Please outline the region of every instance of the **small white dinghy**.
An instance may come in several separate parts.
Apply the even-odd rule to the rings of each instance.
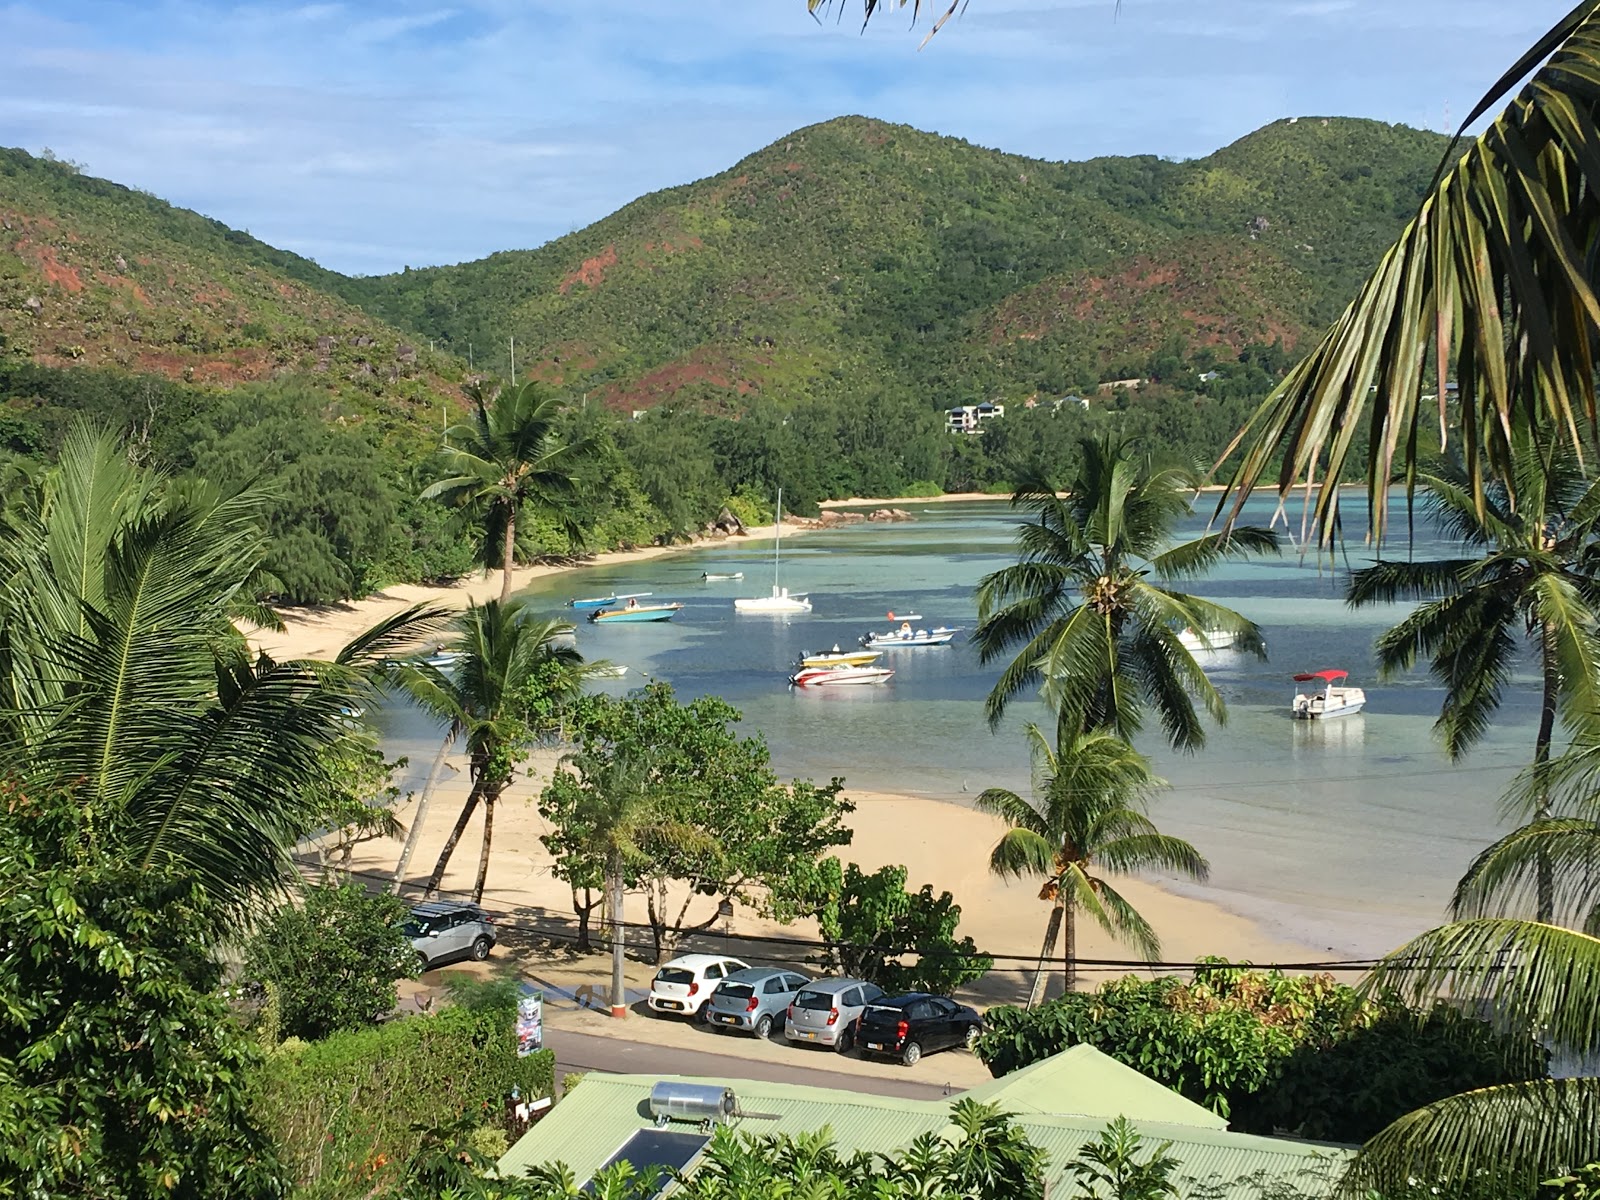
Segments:
[[[1216,652],[1230,650],[1236,645],[1237,635],[1232,631],[1216,629],[1198,630],[1187,626],[1178,632],[1179,643],[1191,653],[1202,652]]]
[[[1364,689],[1344,685],[1349,673],[1343,670],[1327,669],[1315,672],[1298,674],[1292,677],[1297,684],[1321,685],[1297,690],[1292,707],[1292,715],[1295,719],[1316,720],[1353,715],[1361,711],[1365,703]]]

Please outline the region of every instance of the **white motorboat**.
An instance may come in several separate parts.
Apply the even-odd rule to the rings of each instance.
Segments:
[[[1237,641],[1237,635],[1234,631],[1217,629],[1197,630],[1188,626],[1177,633],[1181,645],[1190,652],[1223,651],[1234,648]]]
[[[424,665],[442,670],[455,666],[463,656],[462,652],[440,648],[433,653],[425,657],[421,661]]]
[[[588,673],[591,678],[622,678],[628,673],[628,666],[619,664],[597,665],[589,668]]]
[[[779,587],[781,544],[782,491],[780,487],[777,498],[776,523],[774,542],[774,580],[770,596],[734,599],[734,607],[737,612],[756,614],[788,614],[810,612],[813,606],[805,593],[791,594],[787,588]]]
[[[948,645],[959,631],[959,627],[936,627],[932,629],[913,629],[909,623],[904,623],[898,629],[885,632],[870,632],[859,639],[862,646],[868,649],[909,648]]]
[[[736,581],[741,580],[745,577],[742,571],[741,572],[725,573],[702,573],[702,580],[706,582],[729,581]]]
[[[837,667],[806,667],[790,677],[790,683],[798,687],[851,686],[877,684],[885,682],[894,675],[893,669],[870,666],[841,666]]]
[[[1365,703],[1365,694],[1361,688],[1344,686],[1349,673],[1343,670],[1328,669],[1315,672],[1298,674],[1292,677],[1297,684],[1321,685],[1297,690],[1292,707],[1292,714],[1295,719],[1316,720],[1352,715],[1361,711]]]

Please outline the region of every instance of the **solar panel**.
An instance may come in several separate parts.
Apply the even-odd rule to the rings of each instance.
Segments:
[[[641,1174],[653,1167],[662,1168],[663,1172],[683,1169],[710,1140],[709,1135],[654,1129],[635,1131],[614,1154],[600,1167],[600,1172],[625,1159]],[[592,1193],[593,1178],[581,1189],[586,1193]]]

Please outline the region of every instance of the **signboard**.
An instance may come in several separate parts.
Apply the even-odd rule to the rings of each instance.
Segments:
[[[542,1048],[542,1020],[543,992],[524,985],[524,991],[518,1002],[516,1028],[518,1056],[526,1056]]]

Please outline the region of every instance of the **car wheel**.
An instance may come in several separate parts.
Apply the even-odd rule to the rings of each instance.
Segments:
[[[771,1015],[762,1015],[755,1024],[754,1031],[757,1037],[764,1041],[770,1037],[774,1023]]]
[[[471,949],[471,957],[476,961],[485,961],[489,956],[492,944],[487,936],[481,935],[474,940]]]
[[[429,969],[430,965],[430,961],[427,955],[419,951],[417,954],[417,965],[419,971],[425,971]]]
[[[690,1016],[691,1021],[703,1024],[709,1024],[709,1006],[703,1003],[699,1008],[694,1011]]]
[[[854,1038],[852,1033],[847,1029],[840,1032],[834,1046],[835,1052],[842,1055],[847,1053],[854,1046]]]
[[[908,1041],[903,1050],[901,1056],[902,1063],[908,1067],[915,1066],[922,1056],[922,1049],[919,1043],[915,1041]]]
[[[964,1045],[970,1051],[974,1051],[977,1042],[981,1034],[981,1027],[977,1025],[969,1025],[964,1036]]]

